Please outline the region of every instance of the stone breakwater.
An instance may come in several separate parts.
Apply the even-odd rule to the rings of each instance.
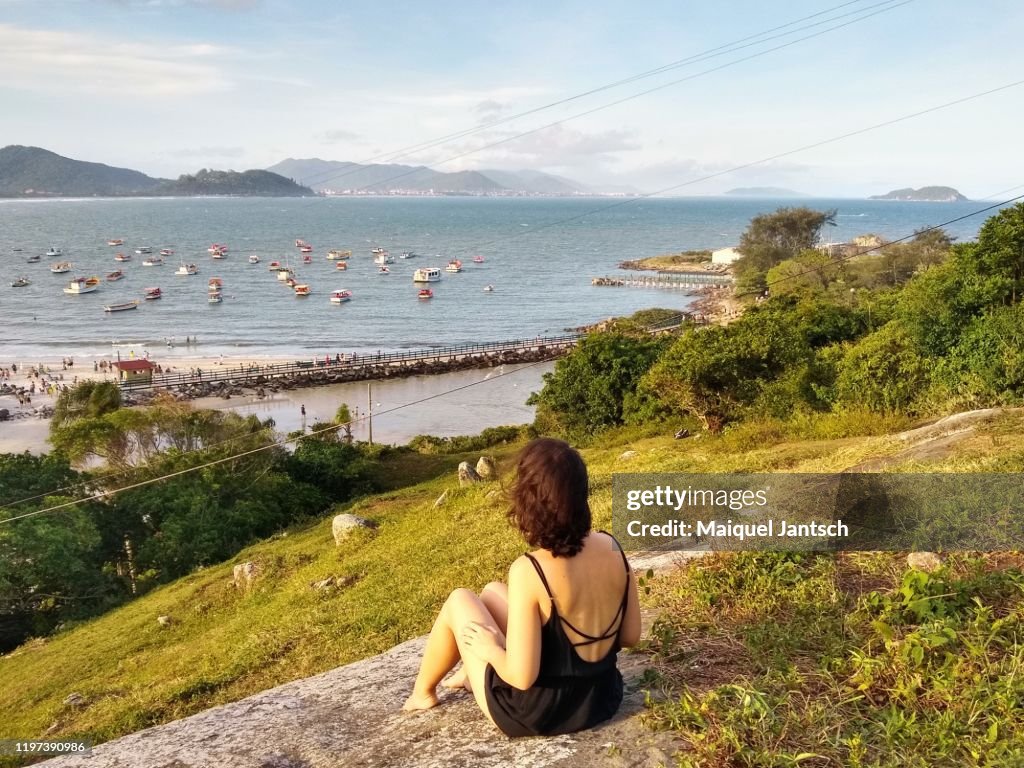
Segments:
[[[207,397],[228,398],[250,394],[258,396],[289,390],[353,382],[441,374],[464,370],[493,368],[501,366],[549,361],[567,354],[571,347],[563,345],[468,355],[444,359],[409,361],[401,364],[371,363],[357,367],[313,368],[285,376],[270,377],[258,374],[250,375],[240,372],[238,377],[211,381],[194,380],[168,387],[149,390],[124,392],[123,400],[126,405],[148,404],[158,393],[171,393],[179,399],[197,399]]]

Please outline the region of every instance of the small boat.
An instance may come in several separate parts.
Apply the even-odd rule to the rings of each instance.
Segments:
[[[477,264],[484,263],[485,261],[484,257],[481,255],[477,255],[473,257],[472,261]]]
[[[381,265],[378,270],[378,274],[390,274],[390,270],[387,266],[383,265]]]
[[[137,299],[130,302],[108,305],[104,305],[104,311],[108,313],[118,312],[137,309],[139,303]]]
[[[418,291],[418,299],[429,299],[433,298],[433,291],[428,288],[423,288]]]
[[[347,262],[343,261],[338,261],[335,266],[336,270],[340,270],[342,271],[347,270]]]
[[[223,283],[222,279],[218,277],[212,277],[208,282],[208,286],[212,289],[218,289],[222,287]]]
[[[404,260],[417,257],[419,255],[414,252],[409,251],[403,252],[399,257]]]
[[[352,291],[345,289],[340,289],[332,292],[330,296],[330,302],[334,304],[340,304],[351,300],[352,296]]]
[[[312,258],[309,254],[303,256],[303,263],[306,264],[311,264],[312,262]]]
[[[423,268],[415,270],[413,274],[413,282],[436,282],[440,281],[441,277],[440,269],[436,268]]]
[[[285,282],[291,279],[294,279],[294,274],[290,268],[282,267],[277,270],[277,279],[280,281]]]
[[[68,262],[60,262],[52,265],[51,264],[50,271],[55,274],[60,274],[70,272],[72,268],[72,264]]]
[[[148,246],[141,246],[135,249],[135,253],[141,255],[146,255],[152,253],[152,247]]]
[[[170,248],[163,248],[158,252],[162,256],[170,256],[174,255],[174,250]]]
[[[271,261],[269,265],[269,271],[276,271],[280,269],[281,265],[279,261]]]
[[[341,260],[345,259],[350,258],[352,254],[351,250],[332,250],[328,252],[327,257],[328,260]]]
[[[489,293],[494,292],[494,286],[490,284],[487,284],[483,289],[483,291]]]
[[[260,263],[260,259],[259,256],[255,255],[250,255],[248,258],[248,263],[251,264],[256,264]]]
[[[314,248],[310,245],[306,244],[299,247],[299,251],[304,254],[311,253]]]
[[[99,282],[97,278],[86,278],[82,277],[71,281],[68,285],[63,288],[64,294],[75,295],[91,292],[97,289]]]
[[[123,246],[125,240],[118,238],[113,239],[109,239],[106,244],[111,247]]]
[[[62,256],[62,250],[59,248],[50,247],[47,251],[45,255],[50,258]]]
[[[289,287],[293,288],[297,285],[297,281],[294,277],[290,276],[283,282]]]
[[[208,303],[215,304],[222,303],[223,300],[221,292],[210,292],[208,295]]]
[[[300,239],[296,239],[295,242],[295,247],[297,248],[301,248],[307,245],[308,245],[305,240]]]
[[[19,288],[20,287],[26,287],[30,285],[30,281],[25,277],[18,277],[11,283],[11,287]]]
[[[218,253],[225,254],[228,252],[228,245],[214,243],[207,249],[210,254]]]
[[[298,284],[294,286],[294,291],[296,296],[307,296],[311,294],[311,289],[309,285],[303,284]]]
[[[119,280],[124,277],[124,273],[120,269],[106,275],[106,280],[109,282],[114,282]]]
[[[452,259],[446,267],[446,271],[450,273],[457,273],[462,271],[462,262],[456,259]]]
[[[120,262],[126,262],[131,260],[131,256],[123,253],[117,253],[114,258],[115,261]]]
[[[42,260],[42,255],[35,254],[27,258],[27,263],[37,263]]]
[[[380,247],[376,247],[371,250],[372,255],[377,255],[381,254],[386,253],[385,249]]]
[[[220,260],[224,258],[227,251],[217,250],[212,252],[211,253],[211,258],[216,260]]]
[[[142,261],[142,266],[163,266],[164,262],[163,258],[159,256],[153,256]]]
[[[185,276],[188,275],[194,275],[198,273],[198,267],[194,264],[186,264],[182,263],[180,267],[175,271],[175,275]]]
[[[144,289],[145,293],[144,298],[148,301],[160,299],[162,296],[162,290],[158,287],[152,287]]]
[[[379,265],[383,265],[390,264],[394,263],[394,259],[387,251],[383,251],[375,256],[374,263]]]

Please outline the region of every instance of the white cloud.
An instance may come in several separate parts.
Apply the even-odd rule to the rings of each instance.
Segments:
[[[449,156],[472,150],[480,150],[472,155],[472,164],[477,167],[490,166],[539,169],[546,168],[571,168],[581,166],[594,167],[618,162],[620,153],[637,151],[642,148],[634,131],[622,129],[614,129],[592,132],[557,125],[519,138],[515,131],[481,133],[472,142],[445,154]],[[511,140],[488,149],[481,148],[506,138]]]
[[[119,43],[84,33],[34,29],[0,23],[0,70],[4,75],[1,87],[30,91],[75,91],[117,98],[123,96],[163,98],[231,90],[234,83],[220,68],[217,61],[228,49],[210,44]]]

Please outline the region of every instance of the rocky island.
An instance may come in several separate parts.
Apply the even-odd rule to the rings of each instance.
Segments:
[[[874,195],[867,198],[873,200],[890,200],[913,201],[942,202],[952,202],[967,201],[968,199],[957,190],[947,186],[926,186],[918,189],[904,188],[893,190],[883,195]]]

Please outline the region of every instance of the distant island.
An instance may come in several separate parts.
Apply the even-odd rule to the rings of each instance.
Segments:
[[[784,188],[774,187],[766,186],[768,187],[742,187],[729,190],[725,194],[729,196],[738,196],[772,198],[795,197],[808,197],[803,193]]]
[[[947,186],[926,186],[918,189],[904,188],[891,191],[883,195],[874,195],[867,198],[873,200],[927,201],[932,202],[948,202],[967,201],[968,199],[957,190]]]
[[[263,170],[250,170],[242,172],[203,169],[194,174],[185,174],[174,180],[155,178],[134,170],[71,159],[38,147],[11,145],[0,149],[0,197],[34,198],[53,197],[183,196],[214,195],[283,197],[313,196],[314,191],[278,174]]]

